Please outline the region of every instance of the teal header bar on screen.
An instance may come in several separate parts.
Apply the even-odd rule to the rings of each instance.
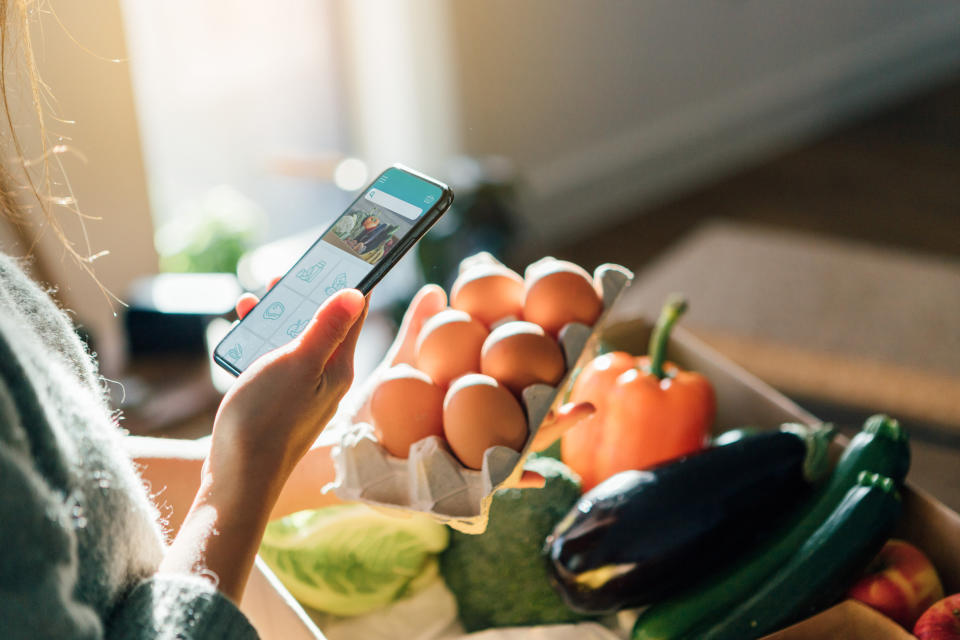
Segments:
[[[406,202],[425,211],[434,205],[442,194],[442,189],[435,185],[397,168],[389,168],[378,178],[372,187]]]

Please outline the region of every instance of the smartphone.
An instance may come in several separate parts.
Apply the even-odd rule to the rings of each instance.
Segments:
[[[366,295],[449,207],[453,200],[453,193],[445,184],[403,166],[395,165],[379,175],[335,221],[245,317],[235,325],[214,350],[214,362],[237,376],[260,356],[291,341],[302,332],[324,300],[343,288],[355,288]]]

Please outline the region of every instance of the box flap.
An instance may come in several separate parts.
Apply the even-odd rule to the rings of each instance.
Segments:
[[[241,610],[257,630],[263,640],[324,640],[325,636],[308,616],[302,607],[289,593],[276,576],[258,555],[256,559],[240,605]]]
[[[847,600],[815,616],[766,637],[761,640],[822,640],[826,638],[849,640],[910,640],[915,638],[887,617],[853,600]]]

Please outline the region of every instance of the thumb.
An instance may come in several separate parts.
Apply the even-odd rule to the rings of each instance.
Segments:
[[[318,309],[310,323],[299,337],[296,350],[311,360],[312,365],[322,370],[332,355],[347,336],[351,328],[365,307],[365,300],[362,294],[354,289],[344,289],[329,298]]]

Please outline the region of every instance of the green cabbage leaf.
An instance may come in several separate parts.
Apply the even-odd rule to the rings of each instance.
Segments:
[[[305,605],[320,611],[342,616],[358,615],[377,609],[430,584],[438,575],[437,554],[447,547],[449,536],[447,528],[426,516],[393,517],[358,503],[295,513],[268,524],[259,553],[295,598]]]

